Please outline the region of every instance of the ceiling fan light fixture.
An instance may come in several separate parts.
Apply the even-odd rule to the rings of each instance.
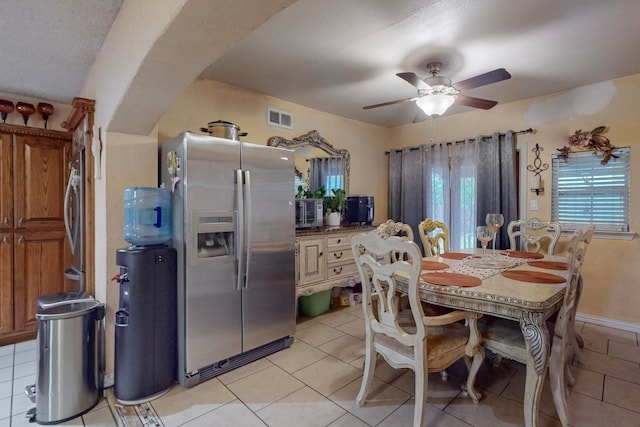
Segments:
[[[424,96],[420,98],[416,101],[417,106],[428,116],[432,117],[439,116],[445,113],[448,109],[454,102],[456,97],[449,95],[441,93],[436,93]]]

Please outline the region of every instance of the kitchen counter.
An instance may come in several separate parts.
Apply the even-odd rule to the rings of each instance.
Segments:
[[[342,224],[338,227],[330,227],[326,226],[313,228],[300,228],[296,229],[296,237],[318,235],[322,235],[336,233],[353,233],[360,232],[365,233],[375,229],[378,225],[354,224]]]

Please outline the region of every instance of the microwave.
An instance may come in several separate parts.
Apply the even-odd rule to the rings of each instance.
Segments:
[[[323,199],[295,199],[296,228],[323,227]]]

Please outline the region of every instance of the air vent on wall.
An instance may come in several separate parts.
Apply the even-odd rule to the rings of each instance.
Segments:
[[[269,125],[273,125],[275,126],[282,127],[290,129],[293,129],[293,118],[292,114],[278,110],[268,107],[268,115],[267,120]]]

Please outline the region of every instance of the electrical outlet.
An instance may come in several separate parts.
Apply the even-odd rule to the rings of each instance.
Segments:
[[[530,200],[530,210],[533,211],[537,211],[538,209],[538,200]]]
[[[104,380],[103,388],[105,389],[113,386],[114,384],[114,375],[113,373],[109,373],[105,375]]]

